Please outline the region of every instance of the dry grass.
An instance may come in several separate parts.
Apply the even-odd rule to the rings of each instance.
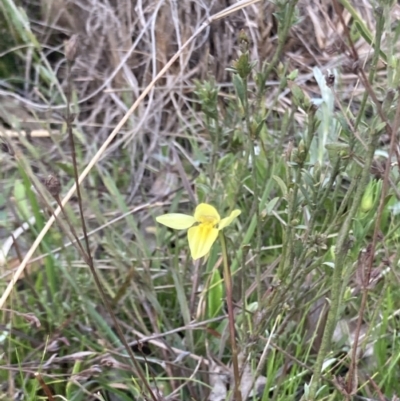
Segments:
[[[73,78],[76,97],[74,108],[77,114],[75,125],[86,153],[84,160],[88,162],[124,116],[132,104],[182,45],[213,15],[218,13],[222,16],[205,28],[154,85],[101,157],[104,162],[111,157],[119,157],[123,148],[131,154],[129,170],[135,172],[127,189],[129,202],[139,195],[139,188],[149,191],[159,171],[171,162],[170,158],[159,163],[160,146],[188,136],[205,138],[203,146],[207,146],[206,134],[198,116],[196,102],[193,97],[194,79],[205,79],[213,75],[221,88],[221,101],[231,87],[229,74],[226,70],[237,56],[237,40],[239,29],[245,29],[251,40],[251,57],[255,60],[269,61],[277,45],[277,23],[274,17],[275,5],[271,2],[258,2],[231,12],[228,3],[215,1],[139,2],[128,5],[124,2],[76,1],[42,1],[38,8],[28,1],[25,5],[31,22],[31,28],[42,47],[42,54],[48,61],[56,79],[48,85],[46,95],[37,90],[42,87],[41,77],[33,71],[31,48],[22,47],[19,51],[26,77],[23,85],[10,83],[0,89],[1,108],[0,115],[5,125],[30,130],[48,128],[57,143],[63,145],[62,114],[65,109],[66,65],[63,56],[63,42],[74,33],[79,35],[78,54],[73,67]],[[288,64],[288,71],[298,69],[300,73],[298,80],[311,95],[319,92],[313,77],[312,68],[318,66],[325,72],[337,66],[346,67],[347,57],[334,51],[340,48],[343,29],[329,1],[304,1],[299,2],[298,22],[285,45],[282,62]],[[289,91],[280,94],[278,105],[274,101],[279,82],[278,78],[267,83],[270,89],[265,103],[281,114],[291,106]],[[50,142],[36,141],[38,153],[49,163],[55,160],[69,162],[68,156]],[[364,89],[357,87],[356,76],[350,73],[342,76],[345,91],[339,96],[350,99]],[[357,2],[356,7],[369,29],[374,30],[373,8],[367,0]],[[367,61],[370,52],[369,47],[362,38],[355,44],[361,56]],[[350,13],[343,11],[344,21],[351,22]]]
[[[135,339],[146,339],[146,346],[154,345],[161,363],[176,356],[176,365],[164,367],[169,378],[184,376],[189,381],[211,364],[211,358],[204,360],[190,348],[187,354],[175,342],[173,347],[160,339],[175,332],[195,329],[196,323],[183,320],[178,329],[170,327],[166,334],[157,332],[157,319],[163,320],[162,313],[146,298],[160,269],[151,270],[154,259],[148,259],[136,249],[129,255],[129,243],[134,232],[136,240],[147,246],[150,254],[155,248],[153,210],[175,202],[176,191],[183,187],[188,194],[180,201],[184,204],[195,200],[192,181],[202,170],[201,154],[210,154],[212,145],[195,94],[195,80],[214,79],[219,89],[218,99],[222,115],[227,112],[227,102],[234,94],[231,75],[227,70],[238,56],[240,30],[244,30],[250,39],[250,57],[269,64],[280,45],[275,2],[249,0],[240,2],[204,0],[155,1],[43,0],[39,3],[22,0],[21,4],[27,12],[31,29],[40,46],[15,36],[13,46],[0,49],[0,64],[2,55],[13,54],[18,66],[18,74],[11,79],[0,80],[0,135],[6,151],[0,154],[3,184],[8,196],[13,186],[6,173],[14,179],[19,161],[41,179],[54,172],[69,190],[62,200],[63,208],[68,204],[71,215],[78,210],[72,176],[71,153],[66,132],[65,113],[68,95],[68,76],[64,50],[65,41],[74,35],[78,36],[77,51],[72,66],[74,128],[80,173],[79,184],[84,182],[87,200],[84,204],[93,250],[107,254],[97,260],[97,267],[106,269],[103,283],[114,300],[124,299],[130,281],[141,312],[149,322],[139,322],[140,311],[126,315],[140,326],[140,330],[133,329],[125,320],[121,324]],[[337,109],[341,103],[356,111],[364,92],[343,45],[343,25],[329,0],[299,0],[297,7],[297,21],[284,44],[279,67],[269,78],[264,103],[271,112],[267,121],[268,129],[274,131],[285,113],[294,109],[290,89],[280,90],[281,78],[277,71],[286,67],[288,73],[298,70],[297,84],[311,97],[319,96],[320,91],[314,77],[313,67],[319,67],[325,74],[340,66],[341,91],[335,94]],[[53,203],[55,211],[49,213],[41,232],[11,248],[7,268],[0,275],[10,283],[0,299],[0,309],[4,306],[36,252],[35,262],[40,264],[49,250],[40,247],[62,209]],[[130,368],[113,358],[112,353],[121,350],[111,340],[103,348],[113,348],[106,361],[101,359],[101,351],[84,355],[93,358],[87,377],[96,376],[96,366],[112,366],[128,373]],[[1,242],[23,223],[15,205],[4,207],[3,227],[0,231]],[[351,3],[373,36],[376,24],[373,8],[368,0],[358,0]],[[355,44],[362,66],[367,70],[373,50],[363,37],[358,36]],[[63,268],[83,266],[82,259],[60,258]],[[122,243],[121,250],[109,243],[111,237],[104,237],[103,230],[109,233],[114,229],[119,233],[115,243]],[[189,373],[179,365],[181,358],[188,357],[193,363]],[[302,129],[305,125],[305,113],[295,111],[294,118]],[[53,360],[58,367],[66,357],[77,363],[79,356],[67,355]],[[120,222],[133,214],[138,215],[139,225]],[[353,16],[342,8],[342,18],[352,27]],[[119,192],[117,197],[106,177],[113,177]],[[276,141],[289,142],[294,133],[289,131]],[[386,79],[387,70],[378,71],[378,82]],[[174,288],[169,285],[156,287],[155,293]],[[177,380],[171,387],[178,393],[181,383]],[[13,381],[10,374],[8,392],[12,393]],[[131,267],[132,262],[141,265],[138,271]],[[62,250],[72,244],[63,240]],[[29,226],[18,230],[18,238]],[[105,326],[112,324],[104,317]],[[98,201],[95,208],[90,199]],[[122,274],[113,276],[114,269]],[[50,251],[58,255],[59,248]],[[191,397],[197,393],[190,388]],[[107,316],[100,308],[99,315]],[[256,83],[249,82],[251,90]],[[174,286],[180,280],[175,276]],[[28,364],[23,367],[30,373]],[[10,269],[14,274],[10,281]]]

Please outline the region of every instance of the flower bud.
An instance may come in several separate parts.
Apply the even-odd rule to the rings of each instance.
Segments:
[[[314,164],[313,171],[313,177],[316,183],[318,183],[320,182],[321,174],[321,166],[319,162],[318,161]]]
[[[304,156],[304,155],[306,152],[305,144],[303,139],[301,139],[298,146],[299,155],[300,157]]]
[[[372,209],[374,205],[375,201],[376,189],[376,181],[372,180],[367,186],[362,198],[361,205],[361,211],[365,213],[366,213]]]
[[[242,53],[244,53],[248,51],[249,49],[249,39],[247,34],[245,30],[243,29],[241,29],[239,33],[239,48]]]

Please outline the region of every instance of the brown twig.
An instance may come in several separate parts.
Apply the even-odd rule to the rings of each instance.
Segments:
[[[55,401],[52,393],[50,389],[44,381],[40,374],[41,373],[35,373],[35,377],[36,379],[39,383],[42,389],[46,395],[48,400],[51,401]]]
[[[157,398],[146,378],[139,363],[135,357],[132,350],[127,341],[118,322],[105,293],[96,270],[91,252],[84,213],[83,208],[81,191],[80,190],[79,178],[74,139],[72,129],[72,117],[70,111],[70,104],[72,92],[72,83],[71,66],[76,53],[76,51],[71,51],[71,46],[69,49],[67,41],[66,48],[67,70],[67,81],[68,85],[67,92],[67,99],[66,118],[67,130],[70,143],[74,173],[74,177],[76,185],[77,196],[80,215],[84,238],[86,246],[87,257],[85,261],[88,265],[101,296],[103,302],[113,322],[119,337],[127,352],[140,379],[142,388],[146,389],[153,401],[157,401]],[[70,41],[74,42],[75,39],[73,35]],[[60,201],[60,207],[63,205]]]

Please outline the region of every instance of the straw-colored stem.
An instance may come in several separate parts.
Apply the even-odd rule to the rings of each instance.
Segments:
[[[224,235],[221,230],[219,234],[222,250],[223,262],[224,276],[224,280],[226,288],[226,292],[229,324],[230,339],[232,351],[232,359],[234,378],[234,397],[236,401],[241,401],[240,380],[239,366],[238,359],[238,351],[236,342],[235,327],[235,321],[233,307],[232,290],[233,292],[232,278],[228,260],[226,243]]]

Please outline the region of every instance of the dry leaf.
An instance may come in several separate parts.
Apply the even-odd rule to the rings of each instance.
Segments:
[[[222,367],[217,365],[214,361],[210,361],[210,366],[209,383],[212,389],[212,390],[209,396],[208,401],[225,401],[227,398],[227,387],[228,377],[225,371]]]
[[[254,396],[257,399],[262,397],[267,382],[267,378],[264,376],[259,376],[256,380],[256,381],[249,395],[248,400],[252,400]]]
[[[251,368],[250,364],[246,361],[241,377],[240,388],[242,396],[242,401],[248,400],[252,400],[254,396],[257,398],[263,394],[264,390],[267,380],[265,376],[260,376],[255,379],[254,372]],[[241,364],[243,367],[243,355],[239,355],[240,366]],[[231,383],[231,387],[232,389],[235,383]],[[234,380],[232,376],[232,381]]]
[[[356,330],[357,320],[341,319],[336,326],[334,333],[332,338],[334,342],[345,341],[345,345],[349,348],[349,353],[351,353],[351,349],[353,346],[355,339],[355,334]],[[365,336],[368,331],[368,325],[364,323],[361,327],[359,339],[358,343],[357,358],[365,358],[369,357],[373,355],[373,344],[371,341],[364,345]]]

